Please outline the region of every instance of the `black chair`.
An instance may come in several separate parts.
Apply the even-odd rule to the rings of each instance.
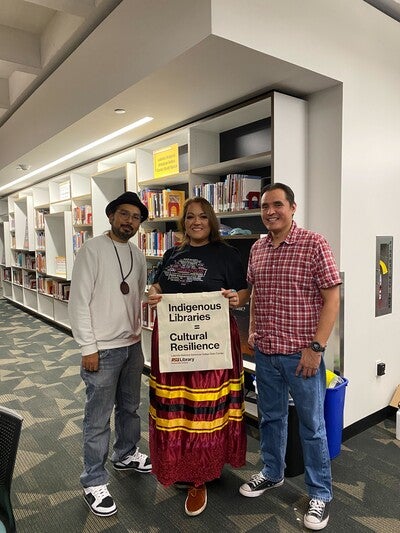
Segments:
[[[12,410],[0,405],[0,531],[6,531],[6,533],[13,533],[16,531],[15,520],[10,495],[14,469],[23,419],[19,414]]]

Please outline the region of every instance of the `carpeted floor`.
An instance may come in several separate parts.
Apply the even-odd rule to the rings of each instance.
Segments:
[[[81,428],[84,399],[84,391],[79,374],[80,353],[73,339],[66,333],[22,311],[5,300],[0,300],[0,404],[16,410],[24,417],[23,427],[13,481],[13,503],[19,533],[53,533],[108,532],[113,533],[200,532],[279,532],[286,533],[303,531],[302,518],[307,502],[302,475],[287,479],[283,486],[258,498],[245,498],[238,493],[239,485],[260,469],[258,441],[249,435],[246,467],[237,471],[226,467],[220,480],[208,485],[208,508],[198,517],[187,517],[183,511],[185,492],[159,485],[154,476],[110,470],[111,480],[109,488],[118,506],[118,513],[112,517],[100,518],[92,515],[83,499],[79,479],[82,466],[81,449]],[[394,419],[387,420],[344,443],[340,456],[333,461],[334,497],[328,531],[398,533],[400,529],[400,442],[395,439]],[[148,452],[147,393],[147,377],[143,376],[141,413],[142,417],[142,451]]]

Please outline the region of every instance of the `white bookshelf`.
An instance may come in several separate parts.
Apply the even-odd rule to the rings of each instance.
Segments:
[[[21,250],[30,250],[34,251],[34,222],[33,199],[31,194],[23,197],[19,198],[14,201],[15,238],[15,248]]]
[[[96,173],[91,179],[92,201],[93,235],[99,235],[109,230],[110,226],[108,219],[105,214],[105,208],[111,201],[127,190],[136,191],[136,165],[133,163],[127,163],[116,167],[107,168]]]
[[[56,277],[62,279],[70,280],[71,278],[73,264],[72,241],[72,220],[70,211],[64,211],[57,213],[53,213],[45,216],[45,227],[46,243],[45,247],[46,255],[46,275]],[[57,270],[57,258],[65,257],[65,273],[61,270]]]
[[[51,292],[51,283],[69,283],[74,262],[73,237],[82,232],[88,239],[109,230],[110,225],[104,211],[108,203],[127,190],[138,192],[146,188],[157,190],[170,189],[184,190],[186,198],[193,196],[193,188],[201,184],[214,184],[225,179],[227,174],[243,174],[258,175],[273,182],[284,181],[294,188],[299,205],[295,219],[302,225],[306,225],[305,214],[307,208],[305,200],[307,145],[307,104],[304,100],[273,92],[268,95],[230,108],[139,144],[85,166],[46,180],[0,201],[0,238],[1,278],[4,297],[19,304],[60,325],[69,327],[67,302],[56,298]],[[217,214],[223,224],[250,229],[252,235],[230,237],[228,242],[244,250],[265,231],[258,209],[222,212]],[[46,271],[36,271],[36,289],[14,283],[12,278],[23,280],[29,269],[17,266],[13,261],[15,251],[41,254],[46,262]],[[162,178],[154,178],[154,152],[176,144],[179,152],[179,171]],[[143,231],[155,229],[164,232],[176,227],[177,218],[161,218],[146,222],[142,227]],[[143,328],[142,343],[146,364],[150,363],[151,328]],[[91,206],[91,220],[86,224],[77,223],[74,219],[75,209]],[[65,257],[65,272],[56,271],[56,257]],[[149,271],[159,258],[147,257]],[[48,282],[49,293],[39,288],[39,282],[46,287]],[[252,365],[248,364],[245,369],[252,371]],[[37,224],[38,219],[43,219],[43,224]]]

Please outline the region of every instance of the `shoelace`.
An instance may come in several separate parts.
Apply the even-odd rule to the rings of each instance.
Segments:
[[[320,518],[322,517],[325,507],[324,501],[313,499],[310,502],[308,514],[312,514]]]
[[[253,475],[251,479],[251,482],[256,484],[261,483],[265,481],[267,481],[261,472],[258,473]]]
[[[131,459],[135,461],[139,461],[143,460],[143,462],[146,458],[145,454],[139,452],[139,448],[137,448],[134,454],[130,456]]]
[[[106,485],[101,485],[103,486],[99,486],[93,487],[92,491],[91,491],[94,496],[101,501],[107,497],[111,496],[110,495]]]

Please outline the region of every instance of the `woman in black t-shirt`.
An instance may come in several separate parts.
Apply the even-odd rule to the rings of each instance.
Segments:
[[[237,468],[245,464],[246,438],[244,419],[244,376],[239,334],[235,319],[231,315],[230,320],[231,348],[233,363],[232,369],[161,373],[159,369],[158,326],[156,321],[153,331],[150,388],[150,450],[153,472],[161,483],[167,486],[184,480],[189,489],[185,504],[185,512],[190,516],[199,515],[207,505],[206,482],[220,477],[223,466],[228,463]],[[230,309],[243,305],[250,299],[245,272],[238,250],[224,243],[220,237],[218,220],[209,202],[201,197],[186,200],[180,224],[184,236],[182,244],[166,251],[156,274],[154,283],[149,290],[149,304],[155,307],[162,297],[162,293],[190,293],[222,290],[222,294],[229,299]]]

